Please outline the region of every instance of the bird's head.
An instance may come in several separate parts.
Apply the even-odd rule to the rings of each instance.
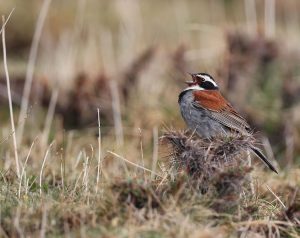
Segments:
[[[217,84],[214,80],[212,76],[206,73],[188,73],[191,75],[192,79],[191,81],[186,81],[187,86],[188,84],[188,88],[185,89],[187,90],[191,89],[198,90],[217,90],[219,89]]]

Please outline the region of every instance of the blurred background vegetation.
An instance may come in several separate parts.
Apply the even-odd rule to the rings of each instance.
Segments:
[[[299,5],[298,1],[230,1],[107,1],[79,0],[74,2],[66,1],[52,1],[48,11],[39,44],[30,103],[29,123],[36,124],[38,120],[43,127],[43,112],[47,111],[53,90],[58,90],[54,121],[57,125],[53,130],[62,130],[62,128],[86,130],[97,126],[96,108],[101,109],[103,131],[123,137],[139,128],[150,135],[154,127],[161,128],[165,125],[185,128],[178,112],[177,95],[184,86],[183,82],[188,76],[186,72],[208,72],[214,75],[220,85],[222,91],[250,122],[255,129],[261,131],[265,140],[269,140],[277,159],[291,161],[299,157],[300,142],[299,137],[299,101],[300,95],[299,62]],[[1,14],[8,15],[12,8],[16,8],[6,29],[8,60],[16,114],[21,102],[30,48],[36,24],[41,7],[41,1],[22,1],[15,0],[0,2]],[[3,66],[0,71],[1,77],[1,104],[7,105]],[[113,94],[121,109],[121,121],[114,117],[112,101]],[[26,132],[34,137],[41,128],[36,128]],[[2,125],[8,117],[3,106]],[[25,128],[32,128],[26,123]],[[114,123],[120,124],[118,129]]]
[[[48,144],[55,140],[53,157],[65,159],[64,173],[70,176],[70,180],[77,178],[79,172],[74,172],[74,161],[83,155],[93,158],[97,144],[98,126],[97,107],[100,111],[103,158],[110,157],[104,151],[114,150],[140,165],[142,157],[145,167],[152,167],[158,137],[165,128],[186,129],[180,115],[177,103],[178,95],[185,86],[183,82],[190,76],[186,72],[206,72],[212,74],[220,86],[222,92],[248,121],[261,140],[266,154],[277,161],[282,169],[296,165],[300,160],[300,10],[300,2],[296,0],[277,1],[273,0],[258,1],[252,0],[213,0],[209,1],[183,0],[164,1],[156,0],[115,0],[111,1],[85,0],[70,1],[64,0],[52,0],[47,10],[38,46],[37,57],[33,63],[34,71],[29,103],[26,114],[19,115],[28,66],[30,51],[43,2],[39,0],[0,0],[0,12],[7,17],[13,8],[16,8],[6,26],[6,36],[7,54],[20,160],[24,162],[32,141],[37,141],[28,162],[28,170],[37,175]],[[0,79],[1,129],[0,164],[7,171],[13,168],[13,151],[4,67],[0,67]],[[60,162],[49,164],[45,174],[51,183],[56,180],[60,172],[55,172]],[[114,163],[105,161],[107,168],[116,177],[120,176]],[[18,131],[20,126],[25,126],[21,137]],[[3,57],[0,57],[0,64],[3,65]]]

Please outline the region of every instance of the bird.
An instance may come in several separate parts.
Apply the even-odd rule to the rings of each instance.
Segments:
[[[248,136],[252,136],[251,129],[247,122],[221,94],[218,85],[212,76],[206,73],[188,73],[192,76],[192,81],[186,81],[187,86],[179,95],[178,101],[181,113],[181,114],[189,129],[193,130],[196,133],[202,138],[209,139],[220,136],[229,136],[233,134],[238,134]],[[278,172],[272,164],[263,153],[260,149],[254,146],[251,146],[251,151],[259,158],[274,172],[278,174]]]

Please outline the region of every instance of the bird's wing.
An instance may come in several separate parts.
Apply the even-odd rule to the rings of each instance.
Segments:
[[[193,105],[197,108],[201,108],[210,111],[210,117],[230,129],[232,129],[244,134],[249,134],[250,127],[244,118],[239,115],[225,98],[221,95],[219,91],[204,90],[200,91],[194,91],[194,100]]]

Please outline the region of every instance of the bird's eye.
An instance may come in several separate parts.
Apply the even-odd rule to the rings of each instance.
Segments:
[[[199,82],[205,82],[205,79],[203,77],[199,76],[197,76],[198,83]]]

